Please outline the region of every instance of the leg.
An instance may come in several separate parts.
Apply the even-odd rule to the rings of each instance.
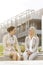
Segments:
[[[17,60],[20,60],[21,57],[20,57],[19,53],[16,53],[17,56],[16,57]]]
[[[24,60],[27,60],[28,57],[27,52],[24,52],[23,54]]]
[[[16,52],[12,52],[10,53],[10,57],[12,60],[16,60],[17,55]]]
[[[20,56],[19,53],[15,52],[13,55],[13,60],[17,60],[16,61],[20,60]]]
[[[33,59],[37,56],[37,52],[34,53],[33,53],[29,56],[29,60],[35,60]]]
[[[15,52],[14,54],[13,56],[13,60],[16,60],[14,61],[18,60],[18,56]]]

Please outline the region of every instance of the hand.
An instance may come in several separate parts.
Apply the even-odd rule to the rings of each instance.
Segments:
[[[11,46],[10,43],[6,43],[6,47],[10,47]]]
[[[19,53],[20,57],[22,54],[20,51]]]
[[[27,54],[30,55],[33,53],[29,51],[28,52],[27,50]]]

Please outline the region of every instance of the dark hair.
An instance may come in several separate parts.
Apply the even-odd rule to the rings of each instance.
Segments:
[[[13,26],[9,26],[11,27],[7,28],[8,33],[9,32],[13,30],[14,29],[16,28]]]

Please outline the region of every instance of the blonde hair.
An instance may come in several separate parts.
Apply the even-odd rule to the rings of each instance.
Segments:
[[[37,29],[33,26],[32,25],[29,29],[29,30],[33,29],[34,31],[34,35],[37,35],[36,30]]]

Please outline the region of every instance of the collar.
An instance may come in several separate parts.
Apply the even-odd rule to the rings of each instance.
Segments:
[[[29,34],[28,38],[30,39],[37,38],[34,36],[31,38]]]

